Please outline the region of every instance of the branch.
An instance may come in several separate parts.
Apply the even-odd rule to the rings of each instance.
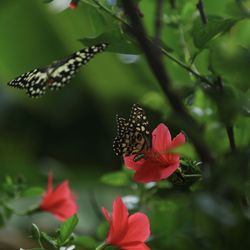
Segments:
[[[176,7],[176,0],[170,0],[170,4],[172,9],[175,9]]]
[[[160,59],[157,55],[157,47],[148,39],[144,28],[140,20],[137,15],[132,0],[122,0],[124,8],[126,12],[130,18],[132,31],[137,40],[145,54],[146,58],[151,69],[156,78],[175,113],[181,122],[183,127],[190,137],[203,163],[206,163],[211,166],[213,162],[213,158],[210,153],[210,152],[203,141],[200,135],[197,136],[200,130],[199,126],[196,122],[187,112],[181,100],[177,94],[173,89],[168,75],[165,71],[164,67]]]
[[[231,149],[232,152],[235,152],[236,148],[235,140],[234,135],[234,133],[233,126],[226,126],[227,133]]]
[[[155,44],[158,46],[160,46],[160,41],[161,33],[162,23],[163,7],[163,0],[158,0],[156,1],[156,5],[155,22],[155,38],[154,36]]]
[[[204,25],[205,24],[206,24],[208,20],[205,12],[204,5],[202,0],[199,0],[197,4],[196,5],[197,9],[199,12],[201,19]]]

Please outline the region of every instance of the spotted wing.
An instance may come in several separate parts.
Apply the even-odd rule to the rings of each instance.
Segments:
[[[66,58],[62,60],[54,62],[50,65],[43,68],[38,68],[23,74],[7,84],[10,86],[21,89],[25,89],[27,94],[31,97],[39,97],[45,94],[46,89],[48,88],[52,90],[61,88],[68,82],[70,81],[80,67],[85,64],[96,54],[104,51],[108,44],[104,43],[98,45],[94,45],[88,48],[83,49],[72,54]]]
[[[148,126],[149,124],[146,115],[144,111],[138,104],[134,104],[132,108],[130,116],[128,122],[123,118],[118,117],[117,122],[117,135],[114,141],[113,148],[116,155],[121,156],[133,155],[134,154],[138,155],[144,152],[150,145],[149,133]]]
[[[46,87],[46,82],[48,78],[48,76],[45,69],[40,68],[42,69],[35,69],[31,71],[25,73],[8,83],[8,85],[13,87],[21,89],[25,89],[27,94],[31,97],[37,97],[41,96],[45,93]]]
[[[51,67],[50,72],[49,70],[48,88],[52,90],[59,89],[66,85],[78,71],[81,66],[86,64],[97,54],[105,50],[108,45],[105,43],[103,43],[98,45],[94,45],[88,48],[83,49],[74,53],[67,58],[64,59],[60,61],[58,61],[52,64]]]

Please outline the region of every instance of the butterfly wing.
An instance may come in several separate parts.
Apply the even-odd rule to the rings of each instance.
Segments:
[[[49,71],[48,88],[52,90],[59,89],[66,85],[79,70],[79,68],[83,65],[87,64],[91,58],[93,58],[95,54],[97,54],[105,50],[108,45],[105,43],[103,43],[98,45],[94,45],[88,48],[83,49],[72,54],[68,57],[60,61],[55,62],[51,66],[51,70]]]
[[[130,116],[128,122],[123,118],[117,117],[117,135],[114,141],[113,148],[116,155],[121,156],[133,155],[134,154],[138,155],[144,152],[150,145],[148,126],[149,124],[146,115],[144,111],[138,104],[134,104],[132,108]]]
[[[108,45],[109,44],[103,43],[98,45],[94,45],[88,48],[83,49],[72,54],[63,60],[57,61],[46,67],[42,68],[35,69],[26,73],[25,73],[8,83],[8,85],[17,88],[21,89],[25,89],[27,94],[31,97],[39,97],[45,94],[47,88],[52,89],[59,89],[69,82],[81,66],[85,64],[96,54],[101,52],[105,50]]]
[[[39,69],[35,69],[31,71],[25,73],[8,83],[8,85],[13,87],[21,89],[25,89],[27,94],[31,97],[37,97],[41,96],[45,93],[46,87],[46,83],[48,76],[46,70],[45,70],[41,68]]]

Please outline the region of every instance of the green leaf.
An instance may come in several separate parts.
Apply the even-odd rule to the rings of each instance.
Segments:
[[[37,225],[33,223],[32,224],[32,229],[31,230],[32,238],[36,240],[40,240],[41,236],[40,230],[39,229]]]
[[[68,219],[61,225],[59,230],[60,232],[60,243],[63,244],[70,236],[78,223],[79,219],[78,221],[78,218],[76,214],[74,215]]]
[[[33,187],[26,189],[22,194],[22,196],[28,197],[31,196],[40,196],[42,193],[43,195],[44,189],[40,187]]]
[[[125,33],[123,33],[118,29],[114,29],[107,31],[96,37],[92,37],[80,39],[80,40],[83,44],[87,46],[91,46],[94,44],[102,43],[104,42],[109,44],[107,51],[124,54],[140,54],[141,52],[136,42],[132,37]]]
[[[97,229],[96,234],[98,238],[98,239],[103,240],[106,238],[109,226],[109,224],[105,221],[100,224],[99,225]]]
[[[90,249],[95,249],[98,244],[92,237],[88,236],[78,236],[80,237],[76,237],[73,242],[73,244],[79,245],[85,248]]]
[[[106,174],[101,177],[101,181],[105,184],[113,186],[126,186],[130,184],[130,179],[128,174],[124,171],[116,171],[118,172],[114,172],[107,174]]]
[[[43,232],[41,232],[41,238],[48,242],[50,244],[55,248],[57,248],[57,244],[56,240],[47,234]]]
[[[193,37],[194,43],[197,48],[202,49],[206,46],[208,42],[216,36],[230,29],[237,21],[242,20],[240,19],[223,19],[222,17],[216,16],[209,16],[208,19],[208,23],[204,25],[201,21],[200,19],[197,19],[194,24],[193,31]]]
[[[173,187],[173,184],[169,181],[166,180],[159,182],[157,186],[159,187],[157,188],[164,189],[169,189]]]

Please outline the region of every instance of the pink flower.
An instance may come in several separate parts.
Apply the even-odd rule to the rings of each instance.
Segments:
[[[152,147],[145,152],[145,157],[135,162],[134,159],[135,155],[127,156],[124,157],[124,160],[126,167],[135,171],[134,180],[138,182],[146,183],[151,182],[157,182],[168,177],[174,173],[179,166],[180,162],[180,158],[179,154],[169,152],[178,146],[185,143],[185,137],[183,133],[179,133],[172,141],[170,132],[167,126],[161,123],[156,127],[152,133]]]
[[[78,6],[78,2],[72,1],[70,2],[68,7],[73,10],[77,8]]]
[[[52,178],[53,178],[52,174],[49,174],[48,179],[48,183],[47,190],[43,197],[41,203],[40,201],[39,209],[45,211],[52,213],[56,218],[62,221],[63,221],[75,214],[78,210],[77,204],[76,204],[74,195],[73,194],[70,189],[68,181],[65,181],[59,185],[53,190],[52,182]]]
[[[106,209],[102,208],[103,213],[110,226],[108,234],[106,241],[107,244],[118,247],[124,250],[151,250],[144,242],[149,237],[150,233],[150,227],[148,218],[145,214],[138,212],[134,214],[129,216],[128,211],[120,197],[117,197],[115,201],[113,202],[112,217],[111,217]]]

